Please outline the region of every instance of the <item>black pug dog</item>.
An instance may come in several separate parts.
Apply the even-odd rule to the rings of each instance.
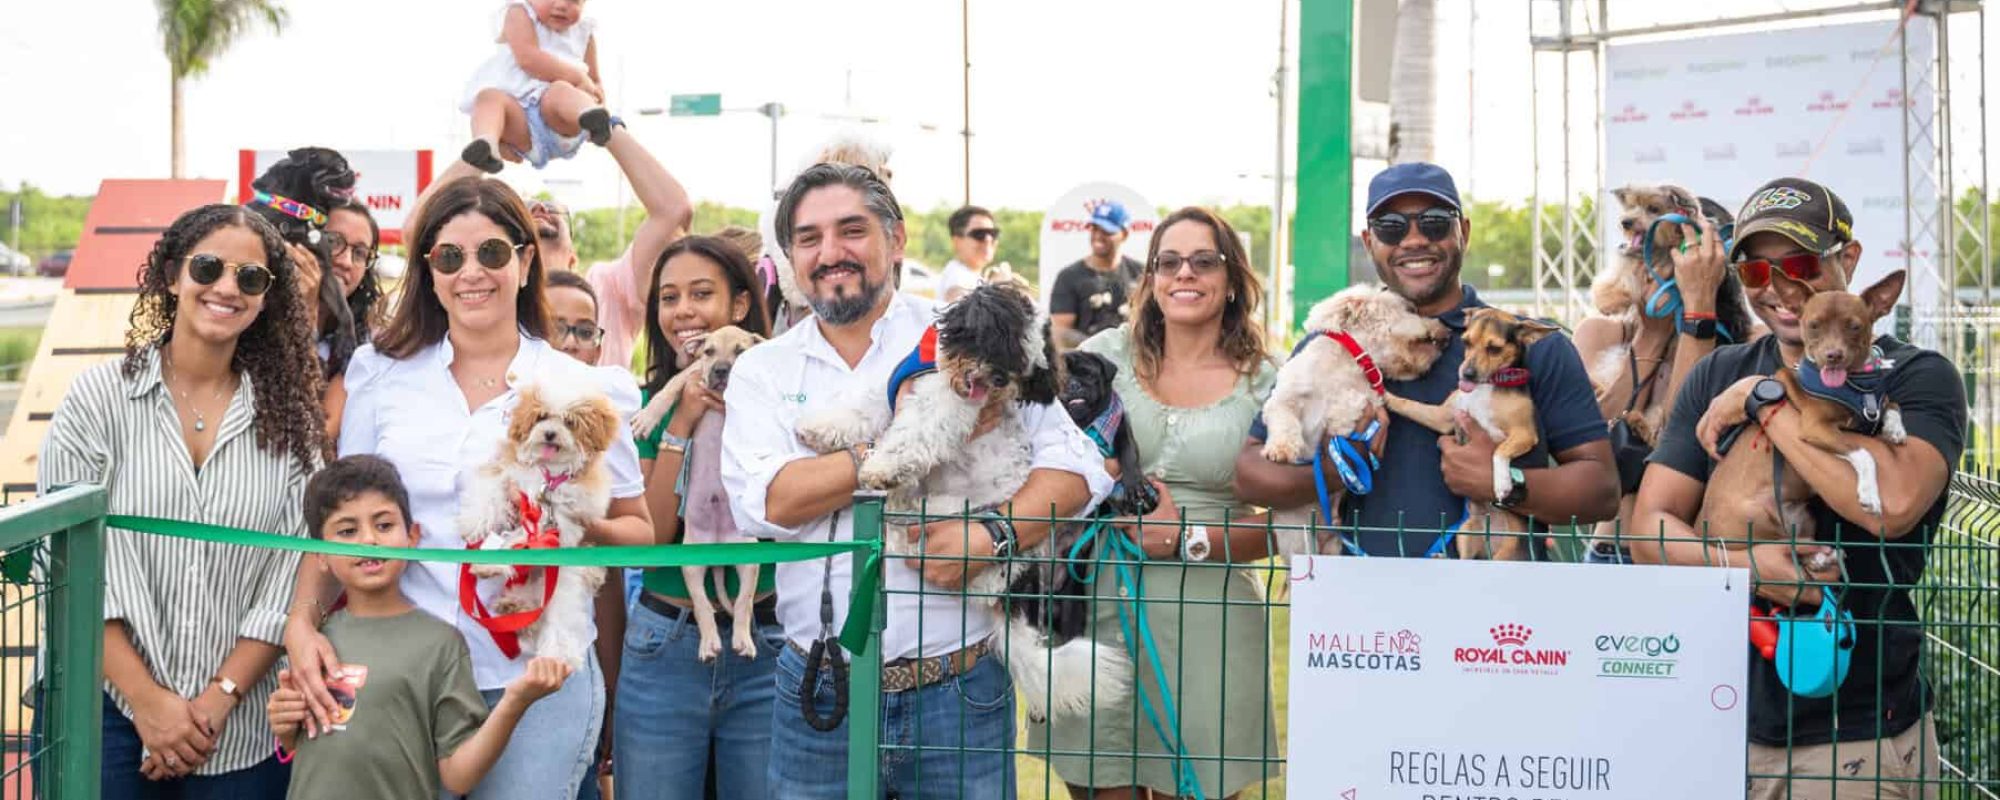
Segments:
[[[1144,516],[1158,507],[1158,492],[1143,474],[1138,449],[1124,417],[1122,404],[1112,385],[1119,369],[1108,358],[1092,353],[1071,350],[1063,354],[1065,380],[1061,400],[1072,421],[1098,444],[1101,453],[1118,462],[1121,471],[1111,493],[1099,506],[1097,515],[1113,517]],[[1022,571],[1008,588],[1010,611],[1029,621],[1053,646],[1086,634],[1092,614],[1090,606],[1091,587],[1075,579],[1068,559],[1088,523],[1064,523],[1054,531],[1054,560]],[[1090,568],[1078,564],[1077,571],[1089,573]],[[1079,559],[1092,557],[1086,552]]]
[[[318,293],[322,335],[330,340],[330,351],[323,367],[325,378],[341,373],[358,344],[353,314],[331,270],[333,248],[322,232],[332,208],[353,197],[357,175],[340,153],[324,147],[307,147],[290,150],[285,158],[275,162],[251,184],[256,194],[246,206],[272,224],[284,240],[308,248],[318,258],[322,272]]]

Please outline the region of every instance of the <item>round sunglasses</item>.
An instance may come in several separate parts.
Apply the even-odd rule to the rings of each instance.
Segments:
[[[1800,253],[1773,259],[1747,259],[1736,262],[1735,266],[1744,289],[1754,291],[1764,288],[1771,283],[1774,269],[1781,271],[1788,277],[1801,282],[1809,282],[1819,278],[1822,273],[1822,255],[1811,253]]]
[[[1415,229],[1428,240],[1434,242],[1443,241],[1451,235],[1459,217],[1459,212],[1443,208],[1432,208],[1412,216],[1397,212],[1384,213],[1368,220],[1368,226],[1375,239],[1383,245],[1391,247],[1397,246],[1406,238],[1414,223]]]
[[[515,244],[503,238],[495,237],[483,241],[476,247],[474,256],[480,265],[489,270],[499,270],[508,266],[516,253],[529,246],[525,244]],[[429,264],[440,274],[449,275],[457,273],[466,265],[466,249],[456,244],[442,243],[433,247],[428,255]]]
[[[272,271],[264,265],[253,262],[241,262],[232,265],[217,255],[203,253],[187,256],[183,262],[187,275],[199,285],[208,286],[216,284],[227,269],[233,268],[238,291],[247,296],[259,296],[265,294],[273,284],[275,277]]]

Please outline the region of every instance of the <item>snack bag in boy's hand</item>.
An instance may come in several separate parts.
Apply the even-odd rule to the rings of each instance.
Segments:
[[[366,666],[349,664],[339,667],[327,684],[327,688],[339,707],[334,711],[332,722],[332,730],[346,730],[346,725],[353,717],[360,692],[367,680],[368,670]]]

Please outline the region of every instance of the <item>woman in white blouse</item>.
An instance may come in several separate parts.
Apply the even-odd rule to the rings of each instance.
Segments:
[[[110,513],[171,518],[301,536],[303,484],[320,462],[324,444],[318,407],[319,381],[307,314],[285,247],[269,223],[235,205],[210,205],[182,214],[160,237],[143,265],[124,359],[92,367],[75,380],[54,415],[38,463],[38,492],[86,482],[106,488]],[[282,798],[290,770],[276,761],[265,713],[298,556],[280,551],[218,545],[108,528],[106,536],[102,798]]]
[[[455,179],[428,196],[410,225],[411,265],[398,307],[373,344],[361,348],[329,392],[328,407],[339,425],[339,454],[372,453],[392,461],[408,488],[423,547],[463,547],[454,523],[459,495],[479,465],[490,459],[504,436],[518,387],[542,381],[597,384],[627,418],[637,406],[637,386],[629,375],[587,367],[550,346],[542,260],[534,245],[527,207],[505,183],[481,177]],[[470,797],[547,799],[572,794],[591,762],[604,710],[603,678],[594,658],[556,693],[536,704],[524,717],[499,762]],[[459,610],[457,564],[427,562],[403,572],[402,589],[415,605],[459,627],[473,655],[475,680],[492,704],[505,684],[520,673],[526,655],[508,658],[480,624]],[[330,714],[333,702],[322,686],[325,675],[339,660],[316,627],[337,587],[316,570],[302,570],[285,639],[294,674],[302,678],[316,715]],[[606,459],[613,476],[613,500],[607,518],[591,526],[586,539],[598,544],[652,544],[653,536],[635,447],[630,439],[619,439]]]

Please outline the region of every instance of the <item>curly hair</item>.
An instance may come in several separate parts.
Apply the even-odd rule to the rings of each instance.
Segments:
[[[302,471],[312,472],[316,460],[329,454],[320,399],[322,380],[307,317],[316,307],[301,295],[294,267],[276,230],[267,221],[237,205],[213,204],[191,210],[178,217],[156,242],[138,273],[139,297],[131,313],[122,372],[127,379],[135,378],[171,339],[180,304],[172,286],[192,248],[211,233],[226,227],[241,227],[259,236],[274,280],[255,319],[238,337],[229,368],[250,381],[254,394],[256,440],[259,447],[272,454],[291,454]]]
[[[371,341],[373,330],[380,325],[384,317],[380,301],[385,294],[371,264],[363,269],[361,278],[355,288],[347,297],[355,328],[356,340],[363,343]],[[369,250],[376,250],[380,245],[380,228],[367,204],[357,199],[351,198],[334,206],[329,213],[345,211],[360,215],[367,223],[370,230]]]
[[[1248,257],[1237,234],[1227,221],[1213,212],[1199,207],[1185,207],[1168,216],[1156,226],[1148,247],[1146,266],[1136,299],[1137,311],[1131,333],[1136,371],[1141,379],[1148,382],[1155,380],[1164,354],[1165,317],[1151,289],[1157,276],[1153,266],[1166,230],[1181,222],[1199,223],[1208,227],[1225,262],[1230,296],[1223,308],[1220,348],[1244,377],[1254,374],[1260,365],[1269,360],[1262,328],[1254,318],[1262,299],[1263,290],[1259,278],[1250,268]]]
[[[666,339],[660,316],[660,275],[669,261],[678,255],[691,254],[703,257],[717,265],[729,285],[728,292],[731,300],[740,295],[748,299],[748,311],[737,327],[760,336],[770,337],[770,326],[762,296],[757,289],[760,284],[759,276],[741,249],[721,236],[688,236],[675,241],[657,258],[652,270],[646,300],[645,331],[647,362],[642,386],[649,395],[659,393],[677,372],[674,355],[677,348]]]

